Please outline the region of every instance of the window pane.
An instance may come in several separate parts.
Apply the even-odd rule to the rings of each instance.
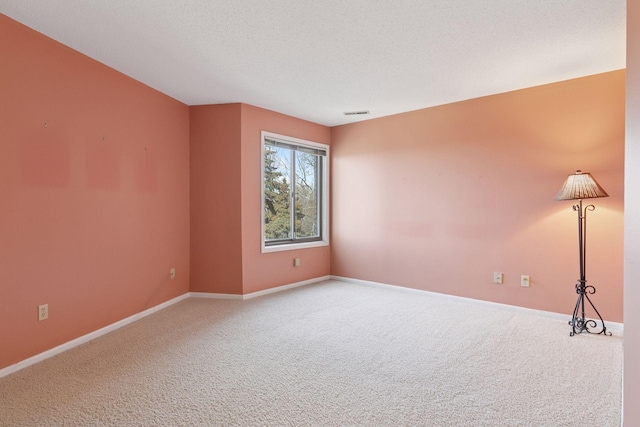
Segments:
[[[265,222],[264,227],[266,240],[287,239],[292,238],[291,231],[291,209],[290,205],[291,197],[291,191],[290,187],[291,179],[291,150],[283,148],[265,145],[265,168],[264,173],[265,187],[264,191],[265,203]]]
[[[319,200],[318,196],[319,178],[319,156],[300,151],[295,151],[295,167],[296,171],[295,176],[295,231],[297,239],[316,237],[320,236],[319,223]]]
[[[313,142],[268,133],[262,131],[262,148],[264,153],[262,177],[263,181],[262,192],[264,208],[262,215],[263,219],[262,228],[263,233],[262,252],[270,252],[307,247],[324,246],[328,244],[328,223],[327,219],[328,201],[325,187],[328,181],[329,146]]]

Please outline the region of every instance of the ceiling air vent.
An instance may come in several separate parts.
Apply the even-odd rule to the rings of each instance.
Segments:
[[[359,115],[367,115],[371,112],[364,110],[362,111],[358,111],[344,112],[345,117],[346,116]]]

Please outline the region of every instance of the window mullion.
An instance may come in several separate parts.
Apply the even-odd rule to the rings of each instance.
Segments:
[[[296,187],[295,152],[294,150],[291,150],[290,161],[291,176],[290,177],[291,182],[290,189],[290,223],[291,237],[294,241],[296,239],[295,222],[295,212],[296,208],[295,203],[295,197],[296,193],[295,189]]]
[[[318,230],[318,236],[323,236],[323,216],[320,214],[323,210],[323,206],[322,202],[323,196],[323,192],[326,191],[323,185],[323,159],[320,155],[316,158],[315,181],[317,183],[316,188],[316,219]]]

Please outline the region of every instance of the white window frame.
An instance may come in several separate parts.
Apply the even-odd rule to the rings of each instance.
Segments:
[[[327,246],[329,245],[329,199],[330,147],[325,144],[282,135],[265,131],[261,131],[261,170],[260,174],[261,184],[261,252],[266,253],[300,249]],[[265,232],[265,182],[264,178],[265,162],[265,144],[266,138],[273,139],[299,146],[321,149],[326,151],[326,155],[322,163],[321,198],[321,208],[320,212],[321,230],[320,240],[299,243],[294,241],[277,244],[266,245]]]

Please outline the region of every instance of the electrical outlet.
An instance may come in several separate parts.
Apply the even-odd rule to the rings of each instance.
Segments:
[[[294,267],[299,267],[301,265],[301,261],[300,258],[294,258],[294,262],[293,263]]]
[[[502,284],[503,282],[503,273],[501,272],[494,272],[493,281],[493,283],[498,284]]]
[[[530,277],[526,275],[522,275],[521,278],[521,286],[524,287],[529,287],[530,285]]]
[[[38,305],[38,321],[42,321],[48,319],[48,304]]]
[[[171,268],[170,271],[170,279],[174,279],[175,277],[175,268]]]

